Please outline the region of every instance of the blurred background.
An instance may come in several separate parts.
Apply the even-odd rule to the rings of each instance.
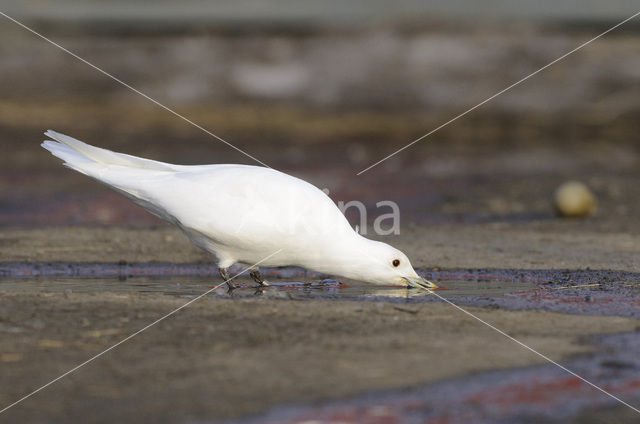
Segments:
[[[273,167],[330,189],[334,201],[362,200],[371,210],[370,219],[375,218],[375,202],[392,199],[402,207],[402,224],[554,221],[553,191],[567,179],[585,182],[599,199],[597,213],[586,221],[593,228],[620,231],[637,230],[640,184],[640,20],[634,20],[360,176],[356,173],[633,14],[639,5],[633,1],[416,1],[355,0],[308,2],[288,0],[147,2],[2,0],[0,10]],[[60,166],[59,162],[39,146],[48,127],[95,145],[122,152],[180,164],[221,163],[254,163],[248,158],[22,28],[0,16],[0,142],[0,225],[155,225],[160,221],[103,186]]]
[[[435,278],[445,295],[478,312],[483,319],[515,336],[636,406],[639,401],[640,223],[640,16],[359,176],[359,172],[639,11],[638,0],[436,0],[210,1],[0,0],[1,11],[271,166],[328,189],[335,202],[363,201],[370,222],[391,209],[375,207],[382,200],[397,202],[401,211],[401,234],[385,240],[407,253],[420,274]],[[333,297],[337,284],[278,286],[258,299],[248,284],[244,299],[220,301],[221,294],[205,299],[150,331],[10,411],[14,422],[206,422],[263,413],[274,407],[366,397],[377,409],[370,422],[389,422],[373,394],[386,389],[402,395],[388,405],[406,405],[406,417],[458,417],[460,422],[637,422],[636,412],[613,402],[552,365],[532,367],[539,358],[443,304],[384,299],[391,291],[364,302],[281,301],[328,287]],[[217,281],[211,255],[196,250],[179,232],[109,189],[65,167],[39,145],[50,128],[107,149],[178,164],[227,163],[256,164],[252,160],[6,18],[0,14],[0,272],[4,278],[0,292],[0,381],[11,381],[0,394],[1,408],[164,314]],[[317,276],[286,268],[266,275],[269,280],[315,281]],[[564,219],[555,210],[564,204],[565,214],[577,205],[582,218]],[[351,422],[363,422],[366,410],[358,402]],[[354,225],[360,222],[355,207],[346,215]],[[145,279],[139,269],[154,269],[153,278]],[[417,386],[444,381],[419,392]],[[190,277],[195,268],[207,277]],[[597,335],[625,332],[615,338]]]

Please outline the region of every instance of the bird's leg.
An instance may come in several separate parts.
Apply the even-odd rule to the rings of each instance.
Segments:
[[[254,269],[250,271],[250,275],[252,279],[262,287],[266,287],[269,286],[269,282],[268,284],[262,277],[259,271],[259,269]]]
[[[225,281],[230,291],[231,290],[238,288],[235,284],[230,281],[230,276],[228,270],[228,268],[223,268],[219,267],[219,272],[221,276]]]

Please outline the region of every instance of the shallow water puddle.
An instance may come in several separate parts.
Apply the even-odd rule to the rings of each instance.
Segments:
[[[122,293],[162,293],[167,295],[193,297],[203,293],[219,284],[220,279],[194,277],[150,278],[141,277],[124,279],[109,278],[99,279],[73,278],[0,279],[0,291],[29,291],[79,293],[113,292]],[[252,280],[236,278],[235,282],[239,287],[230,294],[224,285],[214,290],[210,295],[239,297],[260,296],[275,298],[331,298],[362,299],[383,297],[404,298],[419,298],[431,295],[427,292],[417,289],[408,289],[403,287],[381,286],[351,282],[345,285],[333,280],[306,282],[270,282],[270,287],[258,288]],[[439,280],[434,280],[439,287],[436,292],[442,297],[478,296],[494,298],[510,293],[533,290],[537,288],[537,284],[530,282]]]

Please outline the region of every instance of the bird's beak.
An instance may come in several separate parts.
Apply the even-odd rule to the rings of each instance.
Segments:
[[[420,277],[403,277],[408,283],[411,286],[424,289],[431,290],[437,288],[437,285],[427,280]]]

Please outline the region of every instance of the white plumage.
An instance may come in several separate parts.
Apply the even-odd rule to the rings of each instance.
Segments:
[[[244,165],[207,165],[185,166],[165,163],[114,152],[92,146],[68,136],[50,130],[45,133],[51,140],[44,141],[42,146],[64,161],[65,165],[113,188],[155,215],[178,226],[195,245],[215,255],[223,276],[228,280],[227,268],[237,262],[249,265],[280,266],[295,265],[320,272],[364,281],[376,284],[408,284],[431,288],[435,286],[416,275],[407,257],[400,251],[386,244],[364,238],[353,230],[342,213],[325,193],[314,186],[300,179],[269,168]],[[256,268],[251,275],[257,281],[263,283]]]

